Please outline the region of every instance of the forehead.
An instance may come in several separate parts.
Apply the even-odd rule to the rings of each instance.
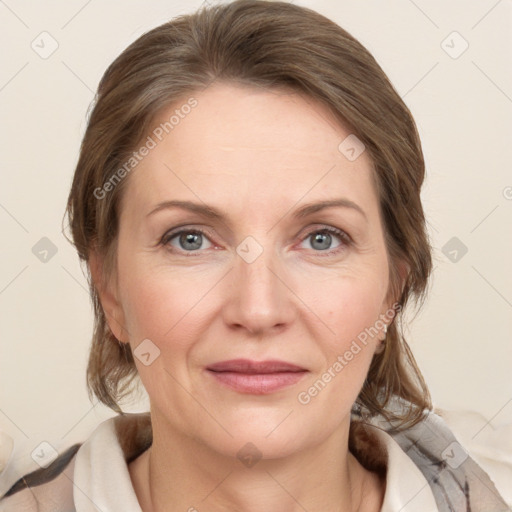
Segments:
[[[328,108],[311,98],[287,90],[272,90],[243,86],[217,83],[202,91],[195,92],[162,111],[154,120],[149,135],[156,144],[141,161],[131,176],[125,194],[141,208],[172,198],[199,199],[209,204],[225,203],[228,198],[233,207],[282,207],[282,201],[297,202],[302,196],[306,200],[330,198],[341,195],[350,195],[352,200],[368,203],[377,202],[372,177],[372,163],[366,151],[354,160],[348,159],[340,144],[353,134],[335,118]],[[194,104],[192,108],[182,106]]]

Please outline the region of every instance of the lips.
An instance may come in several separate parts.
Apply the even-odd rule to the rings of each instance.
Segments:
[[[249,374],[267,374],[287,372],[301,372],[306,371],[305,369],[293,364],[277,360],[269,360],[260,362],[243,359],[235,359],[216,363],[209,366],[206,369],[217,372],[231,372]]]
[[[240,393],[260,395],[272,393],[281,389],[292,386],[300,381],[308,371],[302,367],[282,361],[276,360],[270,360],[258,362],[245,359],[237,359],[215,363],[206,368],[208,374],[212,376],[217,382],[235,391]]]

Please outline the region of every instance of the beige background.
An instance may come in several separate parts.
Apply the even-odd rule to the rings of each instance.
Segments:
[[[424,148],[429,173],[423,195],[435,252],[435,272],[429,301],[412,325],[409,340],[438,407],[476,411],[483,416],[483,430],[512,422],[512,270],[512,171],[511,127],[512,123],[512,1],[387,1],[327,0],[294,2],[320,11],[348,30],[373,53],[416,118]],[[61,233],[61,221],[89,105],[101,75],[111,61],[137,36],[179,13],[190,12],[200,5],[201,1],[138,1],[110,2],[90,1],[32,2],[9,0],[0,3],[0,38],[4,51],[0,72],[1,154],[0,223],[2,234],[0,275],[1,345],[0,372],[0,428],[27,450],[46,439],[58,448],[84,438],[96,424],[114,413],[87,399],[84,376],[93,320],[86,285],[76,254]],[[58,251],[45,262],[40,261],[31,249],[46,236]],[[465,256],[454,246],[446,245],[454,236],[468,248]],[[125,407],[133,411],[145,408],[144,401]],[[57,45],[54,54],[43,55]]]

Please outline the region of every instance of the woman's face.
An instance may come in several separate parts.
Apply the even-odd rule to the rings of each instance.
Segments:
[[[154,127],[169,120],[178,108],[180,114],[161,141],[150,133],[156,144],[130,174],[122,205],[118,246],[117,284],[101,297],[116,337],[131,344],[140,376],[149,395],[154,425],[194,440],[224,455],[234,455],[249,442],[269,458],[287,455],[317,444],[336,433],[347,433],[351,408],[357,397],[383,333],[383,319],[389,324],[388,262],[370,158],[353,137],[339,145],[351,134],[334,120],[325,107],[292,93],[220,84],[190,95],[198,101],[193,108],[182,108],[187,99],[162,112]],[[256,362],[281,361],[261,367]],[[324,201],[338,204],[322,207]]]

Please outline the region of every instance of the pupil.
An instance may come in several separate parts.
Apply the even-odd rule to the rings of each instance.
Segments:
[[[182,246],[184,246],[184,248],[191,249],[196,249],[200,248],[201,244],[201,235],[199,234],[195,234],[190,233],[183,235],[179,238],[181,238],[180,242],[182,242]],[[187,248],[187,244],[192,244],[192,246],[188,245],[188,247]]]
[[[324,250],[329,248],[331,239],[331,235],[326,233],[318,233],[314,236],[313,243],[313,247],[318,249],[320,250]],[[320,242],[320,247],[315,247],[315,242]]]

